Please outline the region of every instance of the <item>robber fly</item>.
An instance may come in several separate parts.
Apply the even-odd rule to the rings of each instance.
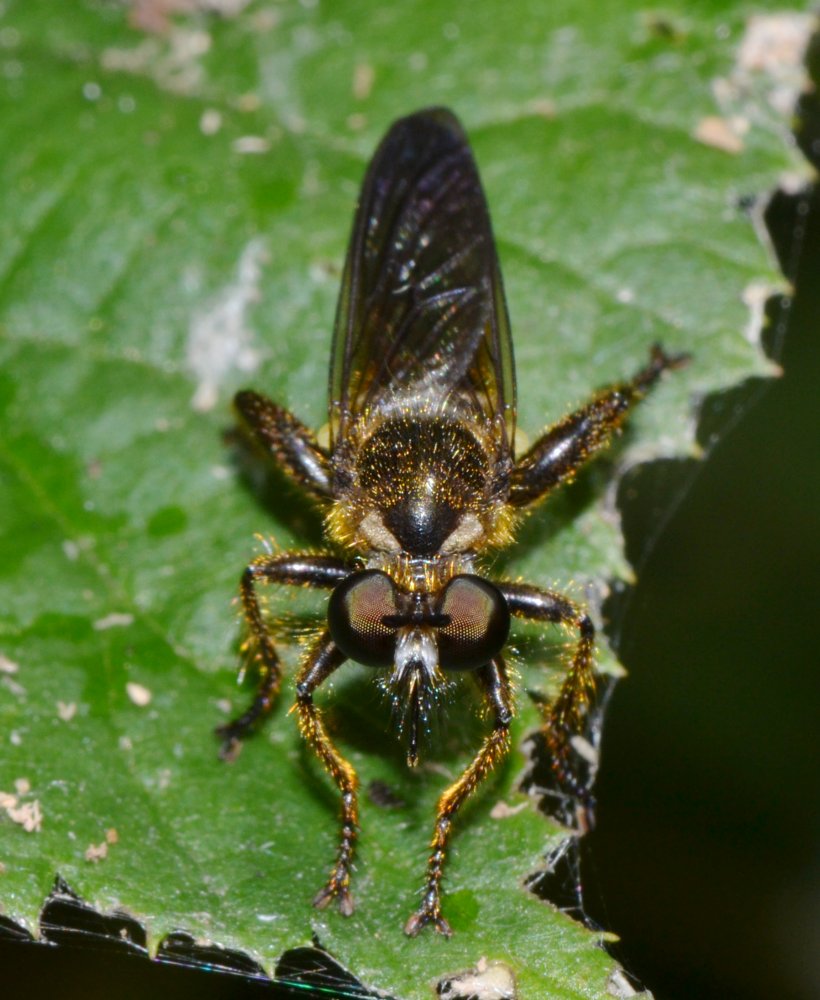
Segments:
[[[467,798],[510,749],[509,728],[515,709],[503,653],[512,616],[565,626],[576,634],[576,645],[557,699],[543,708],[545,736],[558,780],[570,791],[579,790],[569,739],[580,727],[594,690],[594,627],[586,612],[561,594],[519,582],[490,581],[479,572],[482,555],[510,543],[518,514],[573,477],[581,465],[606,444],[627,413],[667,369],[680,363],[654,346],[648,364],[630,380],[605,389],[543,434],[521,457],[515,457],[515,382],[508,316],[486,201],[465,132],[449,110],[429,108],[399,120],[388,131],[368,168],[355,215],[335,321],[329,388],[330,443],[326,448],[293,414],[254,391],[240,391],[234,403],[248,434],[325,509],[326,534],[336,554],[265,554],[251,561],[241,577],[241,598],[248,629],[248,649],[259,667],[259,687],[248,711],[219,730],[225,755],[272,707],[280,688],[281,666],[256,590],[264,583],[328,588],[327,622],[320,637],[306,650],[296,679],[296,708],[301,732],[337,785],[341,798],[341,836],[331,875],[313,902],[320,908],[335,900],[345,916],[355,909],[349,887],[357,830],[358,775],[332,742],[312,695],[348,659],[378,670],[401,713],[409,766],[418,763],[420,741],[437,695],[457,673],[473,675],[489,711],[492,727],[464,772],[440,795],[421,905],[404,927],[413,936],[428,924],[447,936],[452,932],[441,911],[441,880],[455,816]]]

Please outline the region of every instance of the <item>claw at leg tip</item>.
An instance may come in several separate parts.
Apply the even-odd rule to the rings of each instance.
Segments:
[[[325,887],[317,893],[313,900],[313,906],[318,909],[326,909],[332,899],[334,894],[331,889]]]
[[[440,915],[435,915],[423,909],[421,909],[412,915],[405,924],[404,933],[410,937],[416,937],[423,928],[429,924],[432,924],[436,932],[448,938],[452,936],[452,930],[448,922]]]
[[[333,899],[337,899],[338,907],[341,914],[346,917],[351,916],[355,910],[355,904],[351,894],[347,889],[339,889],[332,886],[327,886],[318,892],[313,901],[313,906],[318,909],[323,909],[327,908]]]
[[[242,748],[242,739],[234,733],[233,734],[231,725],[227,725],[216,728],[214,732],[221,743],[218,753],[219,758],[224,761],[230,762],[236,759]]]

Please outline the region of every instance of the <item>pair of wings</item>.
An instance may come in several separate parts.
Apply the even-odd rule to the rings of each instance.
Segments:
[[[512,451],[515,419],[515,379],[508,317],[486,200],[466,136],[455,115],[444,109],[428,109],[399,120],[388,131],[369,165],[356,211],[336,316],[330,377],[330,422],[333,445],[342,440],[357,415],[396,404],[427,409],[453,406],[476,419],[493,422]]]

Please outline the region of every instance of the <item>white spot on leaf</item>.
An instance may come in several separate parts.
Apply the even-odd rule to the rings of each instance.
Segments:
[[[776,14],[757,14],[749,19],[738,53],[737,65],[740,72],[762,74],[768,77],[771,85],[769,101],[786,119],[791,115],[798,95],[804,86],[805,78],[804,60],[807,44],[815,22],[814,14],[798,12],[783,12]]]
[[[237,138],[232,144],[232,149],[237,153],[241,155],[253,154],[257,155],[267,153],[271,147],[270,141],[264,137],[253,135],[246,135]]]
[[[222,115],[217,109],[209,108],[202,113],[199,124],[200,130],[203,134],[208,136],[216,134],[222,128]]]
[[[128,697],[135,706],[142,707],[148,706],[152,699],[152,692],[146,687],[135,682],[128,682],[126,685],[126,692]]]
[[[359,63],[354,67],[353,86],[353,96],[358,100],[363,100],[370,96],[375,79],[375,70],[373,66],[367,63]]]
[[[203,412],[213,409],[219,398],[219,390],[228,375],[235,370],[249,373],[255,370],[259,362],[258,352],[252,346],[253,332],[247,325],[247,313],[249,306],[258,300],[262,264],[266,258],[266,252],[261,240],[252,240],[246,247],[239,260],[234,281],[230,284],[193,317],[189,331],[187,350],[187,362],[198,383],[191,404],[194,409]]]
[[[77,706],[76,702],[69,702],[57,701],[57,713],[59,718],[63,721],[68,722],[72,720],[76,714],[77,710]]]
[[[19,664],[4,655],[5,654],[0,653],[0,672],[9,675],[18,673],[19,669]]]
[[[700,120],[696,126],[693,135],[697,141],[730,154],[739,154],[745,148],[734,121],[717,116],[707,116]]]
[[[94,622],[93,626],[96,631],[103,631],[112,628],[130,626],[134,620],[134,616],[129,613],[118,613],[114,612]]]
[[[86,850],[84,856],[87,861],[94,863],[98,863],[106,858],[108,853],[108,845],[105,840],[99,844],[90,844]]]

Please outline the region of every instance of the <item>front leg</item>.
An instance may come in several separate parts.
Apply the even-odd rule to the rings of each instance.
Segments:
[[[511,474],[509,502],[516,507],[525,507],[537,501],[562,482],[571,480],[583,464],[596,452],[606,445],[614,432],[623,422],[630,408],[644,397],[665,370],[678,368],[688,361],[687,355],[667,355],[660,346],[654,345],[648,364],[629,381],[612,386],[599,392],[590,403],[566,417],[548,430],[517,462]]]
[[[296,482],[309,491],[318,499],[332,498],[331,472],[328,454],[318,443],[314,434],[287,410],[260,394],[250,390],[238,392],[234,399],[234,405],[245,427],[256,441]]]
[[[595,696],[594,648],[595,628],[589,616],[573,602],[559,594],[526,584],[512,583],[499,583],[498,587],[506,600],[511,614],[528,619],[556,623],[574,628],[578,635],[578,641],[558,696],[543,711],[545,723],[544,734],[551,757],[551,766],[559,784],[585,807],[591,806],[590,788],[577,777],[572,761],[572,737],[580,733],[589,707]]]
[[[256,589],[258,581],[319,588],[333,588],[351,572],[351,567],[341,560],[329,556],[305,554],[265,554],[252,561],[243,572],[240,583],[240,594],[249,635],[242,648],[256,661],[259,677],[257,690],[250,706],[244,713],[216,730],[223,743],[220,755],[227,760],[235,755],[239,742],[255,725],[271,711],[281,684],[281,666],[270,631],[262,613]]]
[[[331,639],[329,632],[325,632],[312,649],[297,678],[297,699],[295,707],[299,715],[300,731],[320,759],[341,793],[341,836],[336,860],[326,885],[314,898],[314,906],[324,909],[335,897],[342,915],[349,916],[354,912],[354,903],[349,890],[350,876],[358,824],[358,777],[353,767],[338,751],[328,735],[319,711],[313,701],[313,692],[345,661],[345,657]]]
[[[422,904],[406,923],[404,930],[407,935],[415,937],[426,924],[431,924],[440,933],[449,937],[453,932],[441,912],[441,881],[454,817],[463,804],[494,767],[507,753],[510,747],[509,728],[513,713],[510,687],[503,661],[499,658],[477,671],[476,676],[494,716],[494,727],[464,772],[441,796],[438,801],[436,823],[432,840]]]

